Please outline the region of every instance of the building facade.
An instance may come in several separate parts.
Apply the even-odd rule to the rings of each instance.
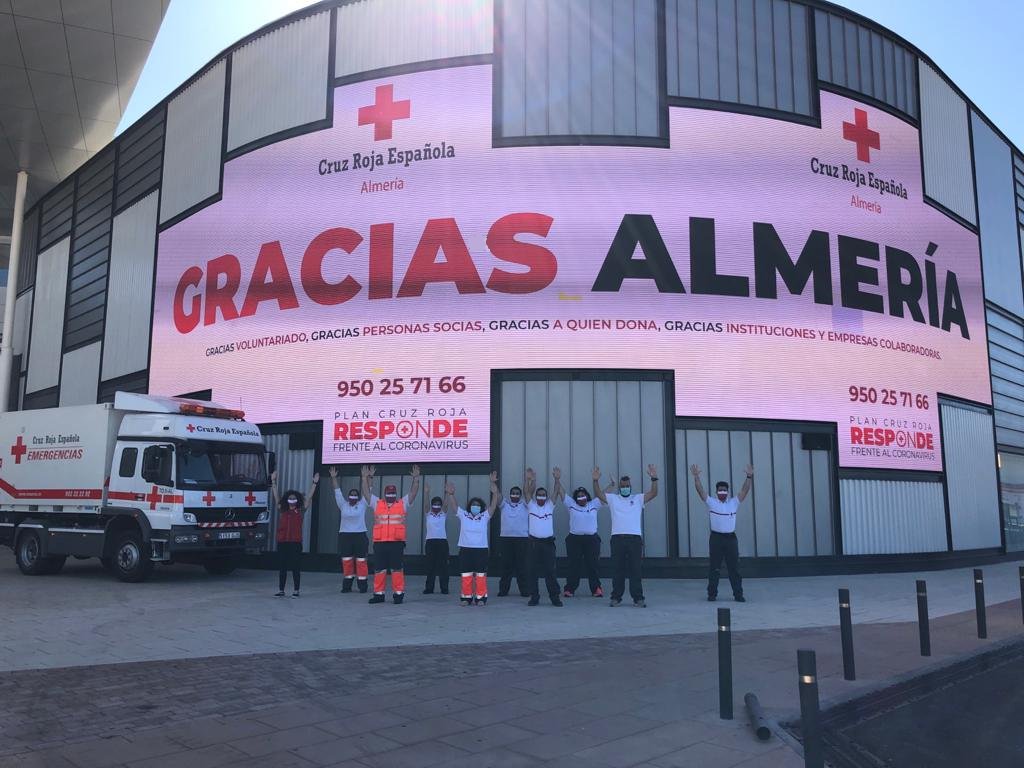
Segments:
[[[738,526],[741,553],[763,571],[915,566],[1006,557],[1024,548],[1024,156],[922,52],[870,20],[816,0],[341,0],[321,3],[268,26],[224,52],[26,213],[17,288],[13,408],[38,408],[112,400],[116,390],[193,395],[240,406],[262,427],[286,484],[302,487],[316,467],[340,465],[343,488],[357,484],[360,463],[377,464],[377,483],[408,487],[411,462],[420,463],[433,491],[452,481],[460,498],[485,496],[492,467],[507,490],[531,466],[549,488],[551,467],[562,467],[567,489],[627,473],[640,488],[652,463],[662,479],[660,496],[644,512],[645,554],[652,573],[685,573],[707,556],[707,513],[692,487],[689,465],[739,486],[750,463],[756,477]],[[323,489],[308,524],[306,550],[332,564],[340,512]],[[411,521],[408,553],[423,552],[419,514]]]

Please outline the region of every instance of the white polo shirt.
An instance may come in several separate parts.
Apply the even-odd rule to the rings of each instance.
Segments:
[[[530,534],[528,518],[528,511],[526,503],[522,501],[514,504],[505,498],[501,503],[500,528],[500,535],[506,537],[526,537]]]
[[[458,547],[487,549],[488,545],[488,529],[491,515],[486,509],[477,517],[471,516],[466,509],[459,507],[456,511],[461,523]]]
[[[529,515],[529,536],[537,538],[550,538],[554,536],[553,520],[554,506],[549,497],[543,506],[538,505],[537,501],[530,501],[527,506]]]
[[[636,535],[642,535],[642,517],[644,502],[644,494],[640,493],[625,497],[616,492],[607,492],[606,497],[611,514],[611,532],[612,536],[621,534]]]
[[[436,539],[447,540],[447,535],[446,522],[447,516],[443,507],[440,512],[436,514],[428,507],[425,517],[425,538],[428,540]]]
[[[340,533],[367,533],[366,518],[367,505],[365,500],[361,497],[355,505],[349,504],[347,497],[340,489],[334,489],[334,496],[340,511]]]
[[[728,497],[725,501],[721,501],[714,495],[708,493],[706,501],[709,513],[711,531],[719,533],[733,533],[736,529],[736,517],[740,502],[738,498],[734,496]]]
[[[598,530],[598,512],[602,504],[599,499],[593,499],[586,505],[580,506],[570,494],[565,494],[564,503],[569,513],[569,528],[570,534],[579,535],[595,535]]]

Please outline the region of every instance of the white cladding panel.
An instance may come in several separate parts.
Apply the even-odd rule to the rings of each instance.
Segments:
[[[64,354],[59,401],[60,407],[96,403],[100,369],[100,353],[101,343],[98,341]]]
[[[861,479],[840,479],[840,496],[843,542],[843,554],[896,554],[947,551],[945,509],[942,484],[938,482],[916,482]]]
[[[493,49],[493,0],[361,0],[338,7],[335,67],[335,77],[412,63],[491,53]]]
[[[164,222],[219,192],[220,186],[226,63],[220,61],[173,99],[167,106],[160,213],[160,221]]]
[[[966,103],[937,72],[922,62],[919,67],[921,108],[921,135],[925,189],[927,195],[971,223],[976,222],[971,154]]]
[[[107,311],[102,360],[102,377],[105,381],[145,369],[148,364],[152,302],[152,291],[156,238],[158,193],[154,192],[120,213],[113,220]]]
[[[996,462],[992,416],[984,411],[943,403],[941,407],[944,452],[953,550],[967,550],[1001,546],[1001,533]]]
[[[258,38],[232,53],[232,65],[227,149],[231,150],[287,129],[324,119],[327,115],[327,99],[330,33],[330,12],[324,12],[294,22]]]
[[[30,355],[26,390],[29,394],[56,386],[59,382],[67,283],[69,251],[69,239],[65,238],[38,256],[30,347]]]

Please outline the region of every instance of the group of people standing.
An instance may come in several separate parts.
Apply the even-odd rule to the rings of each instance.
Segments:
[[[442,496],[431,496],[428,484],[423,490],[430,503],[424,519],[426,572],[424,594],[433,594],[436,584],[441,594],[449,594],[447,517],[453,514],[459,521],[460,604],[485,606],[488,599],[489,528],[492,517],[499,514],[498,550],[501,566],[498,597],[508,596],[514,576],[519,593],[532,607],[540,603],[539,579],[543,577],[550,604],[562,607],[562,597],[574,597],[584,576],[593,597],[604,597],[598,570],[601,540],[598,533],[598,514],[603,507],[609,507],[611,527],[610,544],[613,578],[610,606],[621,606],[628,578],[630,596],[635,607],[646,607],[640,570],[643,556],[642,519],[644,506],[658,495],[657,468],[648,464],[649,486],[647,492],[635,491],[629,475],[601,486],[601,469],[592,469],[592,493],[583,485],[566,494],[559,467],[552,468],[552,494],[538,485],[535,471],[528,467],[523,485],[510,487],[506,498],[499,489],[497,472],[490,473],[490,498],[469,497],[464,508],[457,500],[454,484],[446,483]],[[382,499],[370,492],[376,469],[372,466],[361,467],[361,489],[341,490],[336,466],[329,468],[335,499],[340,511],[339,548],[343,593],[369,591],[367,511],[373,511],[373,593],[368,603],[384,603],[389,575],[393,603],[402,604],[405,596],[404,554],[408,515],[422,483],[419,466],[412,466],[409,492],[400,498],[395,485],[384,486]],[[735,533],[736,511],[749,490],[754,468],[747,466],[747,479],[737,497],[730,497],[728,483],[718,482],[714,498],[703,491],[698,466],[691,467],[697,494],[707,503],[711,524],[708,600],[717,600],[719,566],[724,559],[736,600],[744,600],[738,568],[738,548]],[[271,476],[274,500],[279,510],[277,539],[280,564],[278,596],[284,596],[287,572],[293,572],[293,597],[299,597],[302,522],[320,478],[317,472],[307,495],[291,490],[282,495],[278,493],[276,472]],[[569,515],[569,532],[565,542],[569,571],[564,591],[560,588],[555,569],[554,517],[556,500],[560,501]]]

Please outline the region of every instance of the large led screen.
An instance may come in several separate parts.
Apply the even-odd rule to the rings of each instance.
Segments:
[[[893,114],[823,91],[820,127],[714,110],[669,108],[669,146],[494,146],[491,68],[483,65],[401,75],[336,88],[332,127],[262,147],[225,164],[222,199],[160,232],[150,389],[168,394],[211,389],[214,399],[243,407],[255,422],[322,420],[324,462],[473,461],[489,459],[491,371],[501,368],[670,369],[674,372],[677,415],[835,422],[842,466],[941,470],[937,393],[990,402],[977,236],[923,200],[918,130]]]

